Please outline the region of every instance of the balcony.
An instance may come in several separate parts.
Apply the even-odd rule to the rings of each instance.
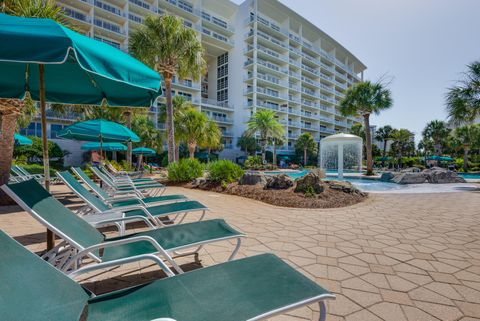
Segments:
[[[172,11],[179,14],[186,14],[192,18],[197,19],[201,14],[195,10],[193,4],[184,0],[163,0],[158,2],[161,4],[164,4]]]
[[[222,136],[225,137],[232,137],[234,136],[233,132],[226,131],[222,131]]]
[[[94,20],[94,24],[95,26],[100,28],[110,34],[116,35],[117,36],[119,35],[124,37],[126,33],[124,29],[120,26],[100,19],[95,18]]]
[[[111,5],[98,0],[95,0],[94,3],[95,7],[97,7],[103,10],[113,14],[119,17],[125,17],[125,13],[121,9]]]
[[[274,63],[264,60],[260,58],[257,58],[257,64],[265,67],[269,69],[279,73],[288,74],[288,70]]]
[[[296,97],[292,95],[288,95],[288,100],[291,102],[298,103],[302,102],[301,101],[299,97]]]
[[[267,27],[271,30],[284,36],[288,36],[288,32],[286,30],[279,26],[274,22],[270,19],[258,14],[257,13],[257,18],[256,20],[261,24]],[[246,19],[246,24],[249,24],[255,21],[255,16],[250,16],[250,17]]]
[[[290,139],[296,139],[300,136],[297,134],[291,134],[289,133],[287,137]]]
[[[268,88],[258,87],[258,85],[256,89],[257,93],[258,93],[271,97],[283,100],[287,100],[288,99],[286,95],[279,93],[278,91],[272,90]]]
[[[343,127],[348,127],[349,125],[348,123],[343,121],[339,121],[335,120],[335,125],[337,125]]]
[[[51,109],[47,109],[46,111],[46,115],[47,119],[54,120],[73,121],[71,122],[76,121],[83,119],[85,115],[82,113],[69,112],[61,113]],[[40,118],[40,113],[39,113],[35,116],[39,118]]]
[[[334,98],[330,97],[329,97],[325,95],[320,94],[320,99],[322,99],[323,100],[331,103],[334,104],[336,103],[336,100]]]
[[[289,87],[288,85],[289,89],[290,89],[300,92],[301,89],[300,86],[290,83],[289,82]]]
[[[190,80],[182,80],[175,78],[174,77],[172,83],[175,85],[184,87],[198,90],[200,89],[200,85],[195,83]]]
[[[288,109],[289,114],[297,115],[301,116],[302,114],[303,113],[299,110],[292,109]]]
[[[121,44],[104,38],[96,36],[94,36],[94,39],[105,43],[110,45],[118,49],[122,49],[122,48]]]
[[[265,47],[261,45],[257,45],[257,50],[269,56],[279,60],[283,62],[287,62],[288,61],[288,57],[275,51]]]
[[[82,23],[90,25],[92,21],[91,18],[83,13],[77,11],[67,7],[63,7],[64,14]]]
[[[333,129],[327,128],[322,126],[321,125],[319,129],[321,133],[322,132],[323,132],[331,134],[335,134],[337,132]]]
[[[209,37],[213,40],[214,40],[215,44],[218,45],[226,44],[232,47],[233,47],[234,43],[234,41],[225,36],[206,28],[202,26],[198,26],[195,28],[203,34],[201,35],[205,35]]]
[[[333,88],[326,85],[322,83],[320,83],[320,88],[327,91],[331,93],[335,93],[335,90]]]
[[[129,20],[135,23],[142,24],[143,24],[143,19],[140,17],[131,13],[129,13],[128,16]]]
[[[330,76],[328,76],[322,73],[320,73],[320,78],[328,81],[334,83],[334,78]]]
[[[203,98],[203,96],[201,100],[202,105],[212,106],[221,108],[233,110],[235,108],[230,104],[227,102],[229,101],[218,101],[214,99]]]
[[[302,86],[301,91],[304,94],[306,94],[316,98],[318,97],[318,94],[313,90],[303,87]]]
[[[225,21],[215,16],[208,12],[204,11],[201,12],[202,21],[207,22],[211,27],[216,28],[220,31],[227,32],[230,34],[234,33],[235,29]]]
[[[301,37],[298,35],[297,34],[289,33],[289,39],[294,41],[298,43],[299,44],[303,43],[302,42]]]
[[[257,74],[257,78],[278,86],[282,87],[286,87],[288,85],[283,81],[282,81],[278,78],[268,74],[258,73]]]
[[[229,124],[233,124],[233,119],[232,119],[228,117],[217,116],[211,115],[207,115],[209,119],[210,119],[216,122],[226,123]]]
[[[129,0],[129,3],[134,5],[133,9],[134,8],[136,8],[151,12],[157,13],[157,10],[151,5],[150,4],[140,0]]]
[[[302,77],[301,74],[296,72],[290,71],[287,73],[292,77],[299,79],[303,78]]]
[[[299,122],[294,121],[290,121],[289,120],[288,125],[292,127],[296,127],[301,128],[302,126],[303,125]]]
[[[317,76],[319,75],[319,71],[315,69],[305,65],[306,64],[302,64],[301,66],[302,70],[304,70],[312,74]]]
[[[264,39],[268,41],[268,42],[285,49],[287,48],[287,44],[284,42],[274,37],[270,36],[265,33],[261,31],[257,30],[257,36],[261,37],[260,38],[260,39]]]

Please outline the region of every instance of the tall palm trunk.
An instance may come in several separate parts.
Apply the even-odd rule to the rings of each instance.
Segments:
[[[385,162],[386,152],[388,140],[385,139],[384,142],[383,148],[382,163],[382,167],[386,166],[385,165]]]
[[[191,143],[188,143],[189,156],[192,160],[194,157],[194,155],[196,147],[196,143],[189,142]]]
[[[366,144],[367,170],[367,175],[373,175],[373,170],[372,149],[372,145],[370,128],[369,119],[370,114],[365,114],[364,116],[363,114],[364,120],[365,134],[366,142],[365,146]]]
[[[262,164],[264,164],[266,159],[266,138],[264,141],[262,138],[261,145],[261,152],[262,160]]]
[[[168,74],[164,76],[166,91],[166,112],[167,120],[166,127],[167,125],[168,145],[168,163],[172,163],[177,161],[175,154],[175,146],[174,125],[173,108],[171,90],[172,74]]]
[[[307,155],[307,148],[304,148],[304,166],[307,166],[307,160],[308,162]]]
[[[276,167],[277,163],[276,146],[275,139],[273,142],[273,165],[275,165]]]
[[[133,168],[132,167],[132,143],[130,140],[127,144],[127,164],[129,169]],[[126,120],[126,124],[129,129],[131,129],[132,121],[132,112],[129,110],[124,113]]]
[[[468,170],[468,160],[469,148],[468,146],[464,146],[464,150],[463,163],[463,168],[464,172],[467,172]]]
[[[143,154],[139,154],[141,155],[138,155],[137,164],[137,170],[140,171],[142,167],[143,159]]]
[[[1,153],[0,158],[0,186],[8,183],[10,176],[10,170],[12,163],[14,144],[14,135],[16,124],[20,111],[23,106],[23,101],[12,99],[0,99],[0,149]],[[14,204],[14,202],[0,189],[0,205]]]

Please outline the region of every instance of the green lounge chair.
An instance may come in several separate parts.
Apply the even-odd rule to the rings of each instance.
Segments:
[[[115,191],[123,191],[121,192],[129,191],[129,192],[133,191],[137,191],[143,195],[155,196],[162,192],[162,194],[165,190],[165,186],[159,183],[154,182],[150,183],[139,183],[137,184],[129,182],[114,182],[106,175],[97,168],[95,167],[91,167],[92,172],[109,188]]]
[[[174,223],[181,216],[179,223],[182,223],[187,214],[191,212],[202,212],[199,222],[203,219],[208,208],[202,204],[196,201],[187,201],[151,206],[146,206],[143,204],[138,204],[122,205],[123,202],[119,203],[108,204],[96,197],[71,175],[67,170],[63,172],[57,172],[57,176],[79,197],[85,201],[88,209],[79,210],[79,214],[82,214],[84,219],[96,227],[107,225],[112,225],[111,218],[116,215],[119,217],[140,217],[149,219],[154,224],[158,226],[165,226],[161,219],[172,215],[176,216],[169,222]],[[123,234],[124,230],[122,225],[119,232]],[[107,223],[104,223],[105,218],[107,218]]]
[[[116,176],[128,175],[129,176],[136,178],[141,178],[142,174],[143,176],[143,171],[129,171],[131,172],[123,171],[118,171],[112,164],[108,163],[106,163],[106,166],[111,173]]]
[[[100,187],[83,172],[80,168],[76,167],[72,167],[71,169],[84,184],[90,188],[90,190],[94,192],[98,198],[109,204],[113,206],[123,206],[140,204],[146,206],[150,206],[153,204],[168,202],[183,201],[187,200],[186,196],[180,194],[159,196],[155,197],[144,197],[135,193],[130,192],[111,196],[104,190]]]
[[[44,255],[47,260],[66,273],[76,269],[78,265],[82,265],[84,258],[89,257],[96,263],[113,262],[121,262],[140,255],[158,255],[168,261],[177,272],[183,272],[170,255],[183,255],[196,254],[205,244],[232,239],[237,239],[237,244],[228,260],[233,259],[239,248],[242,239],[245,235],[230,227],[224,220],[218,219],[170,226],[157,229],[145,218],[145,223],[153,229],[147,231],[111,238],[107,238],[91,225],[64,206],[42,187],[39,183],[32,179],[24,182],[2,186],[1,188],[26,211],[65,241]],[[119,224],[142,218],[137,216],[128,217],[112,217],[111,221]],[[189,248],[196,248],[189,252],[179,252]]]
[[[40,182],[43,182],[45,178],[43,174],[32,174],[27,171],[24,167],[17,165],[13,165],[11,169],[17,175],[23,178],[23,180],[27,180],[33,178]],[[55,177],[51,177],[49,181],[53,184],[58,183],[58,179]]]
[[[8,262],[8,264],[0,264],[0,274],[2,278],[0,285],[0,315],[3,320],[68,321],[143,321],[159,320],[188,321],[248,321],[263,320],[311,304],[320,303],[320,321],[325,320],[326,315],[325,300],[336,297],[298,272],[272,254],[266,254],[249,257],[195,270],[166,278],[97,296],[83,289],[81,285],[51,266],[0,230],[0,262]]]
[[[137,184],[142,183],[159,183],[151,178],[146,177],[142,178],[133,178],[126,174],[121,174],[115,175],[104,166],[100,166],[99,169],[112,180],[115,181],[120,182],[124,181],[133,183]]]

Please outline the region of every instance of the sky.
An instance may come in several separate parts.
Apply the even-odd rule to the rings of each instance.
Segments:
[[[436,119],[445,120],[447,116],[445,109],[444,96],[448,88],[456,83],[466,69],[466,65],[476,60],[480,60],[480,0],[279,0],[283,3],[313,23],[336,40],[351,52],[367,66],[364,79],[376,81],[382,78],[389,81],[394,101],[393,107],[377,116],[371,116],[371,124],[379,126],[390,125],[396,128],[407,128],[415,133],[417,143],[421,137],[421,132],[427,122]],[[242,0],[234,0],[236,4]]]

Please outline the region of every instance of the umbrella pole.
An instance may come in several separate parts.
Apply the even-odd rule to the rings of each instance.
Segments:
[[[49,161],[48,146],[47,134],[46,125],[46,101],[45,97],[44,74],[44,65],[40,63],[39,68],[39,94],[41,114],[41,122],[42,138],[43,154],[44,176],[44,182],[45,188],[48,192],[50,189]],[[47,229],[47,250],[52,249],[55,245],[55,237],[52,231]]]

